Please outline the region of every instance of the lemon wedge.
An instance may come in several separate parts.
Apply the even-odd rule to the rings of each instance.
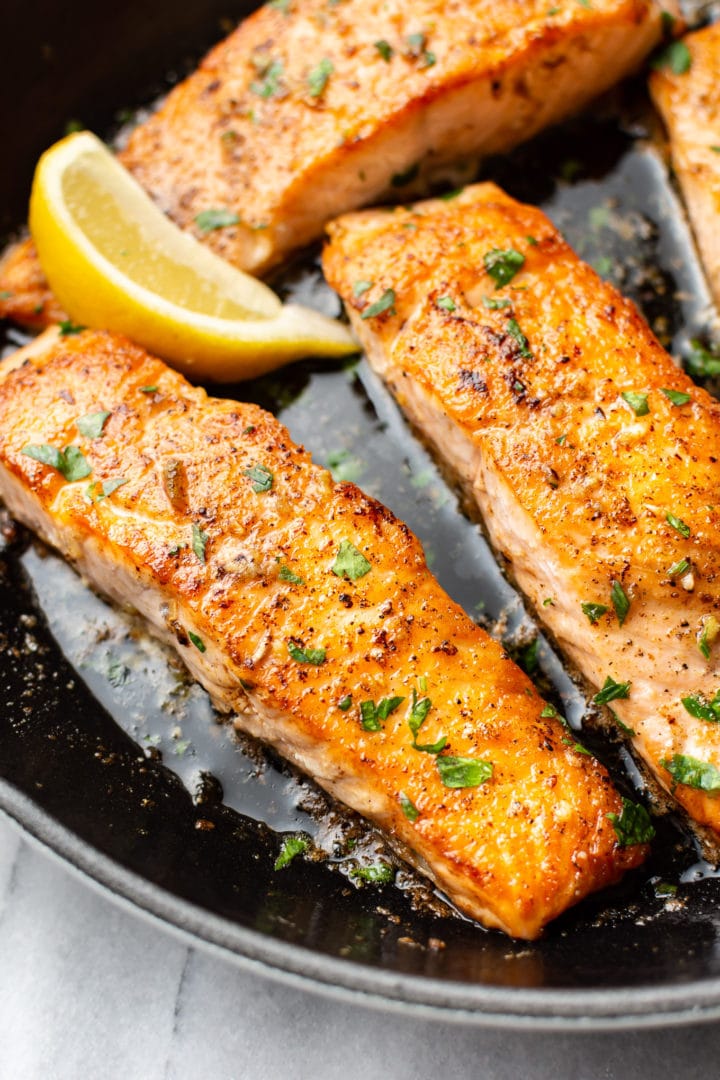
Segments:
[[[358,350],[346,326],[311,309],[282,302],[268,286],[235,268],[172,223],[99,139],[87,131],[70,135],[47,150],[36,166],[31,196],[29,222],[39,259],[52,291],[75,323],[119,332],[170,361],[190,376],[224,382],[255,377],[305,355],[342,356]]]

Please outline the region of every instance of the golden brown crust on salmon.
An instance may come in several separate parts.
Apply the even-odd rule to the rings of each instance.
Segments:
[[[474,175],[477,157],[505,151],[575,111],[637,67],[661,36],[660,5],[653,0],[595,0],[587,6],[572,0],[554,6],[543,0],[419,0],[411,5],[388,0],[349,0],[335,5],[323,0],[290,0],[287,4],[263,6],[209,53],[197,70],[170,93],[160,110],[135,130],[119,157],[167,214],[236,266],[261,275],[294,251],[319,237],[326,222],[338,214],[389,196],[402,198],[436,180],[465,181]],[[210,209],[224,209],[237,217],[237,224],[204,231],[196,218]]]
[[[720,25],[716,23],[685,37],[683,41],[689,51],[690,65],[686,71],[676,74],[668,64],[652,73],[649,84],[652,97],[663,118],[669,134],[673,166],[682,188],[698,245],[716,302],[720,302]]]
[[[0,261],[0,318],[6,318],[33,330],[40,330],[53,323],[65,320],[67,316],[51,292],[38,259],[35,247],[29,238],[14,244],[7,249]]]
[[[621,802],[601,764],[576,750],[529,680],[494,642],[445,595],[427,569],[419,543],[389,511],[348,483],[337,484],[291,441],[283,425],[254,405],[210,399],[160,362],[121,338],[93,331],[61,339],[51,331],[6,364],[0,387],[0,490],[10,510],[70,557],[103,593],[136,607],[176,649],[222,710],[237,715],[240,727],[264,739],[343,801],[381,826],[465,913],[519,937],[535,937],[550,918],[643,860],[644,846],[619,847],[608,813],[621,813]],[[23,452],[30,444],[79,448],[92,471],[76,483]],[[447,787],[436,763],[449,755],[492,763],[492,776],[475,787]],[[409,724],[414,698],[426,716],[416,740],[423,745],[447,738],[441,757],[415,749]],[[371,731],[363,728],[361,703],[403,698]],[[108,411],[99,438],[80,435],[78,417]],[[335,562],[343,544],[353,546],[345,571]],[[417,811],[405,816],[403,798]],[[124,482],[101,499],[114,480]]]
[[[473,495],[495,545],[509,561],[518,582],[575,666],[598,691],[608,679],[631,685],[611,705],[625,728],[632,729],[634,747],[661,783],[698,822],[720,832],[720,715],[710,706],[720,686],[720,520],[717,487],[720,456],[720,405],[677,368],[634,308],[575,255],[541,211],[515,202],[491,183],[470,188],[454,200],[421,202],[415,208],[350,214],[332,224],[323,264],[328,281],[340,292],[371,361],[412,419]],[[383,296],[393,297],[383,314],[368,318],[370,306]],[[698,700],[708,719],[691,715],[682,698]],[[354,297],[355,281],[373,281],[373,287]],[[507,283],[497,287],[486,262],[497,276],[504,265]]]

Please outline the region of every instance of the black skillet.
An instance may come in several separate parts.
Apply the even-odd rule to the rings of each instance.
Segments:
[[[68,567],[4,518],[0,564],[0,807],[31,835],[111,893],[186,934],[266,972],[334,993],[480,1023],[577,1028],[680,1022],[720,1016],[720,884],[673,817],[661,820],[651,862],[617,889],[586,902],[553,925],[539,944],[516,943],[460,918],[394,861],[379,836],[255,744],[239,741],[215,721],[206,699],[141,632],[87,591]],[[131,0],[104,8],[87,0],[5,0],[0,91],[3,121],[0,226],[6,234],[24,220],[33,163],[71,120],[112,137],[132,109],[152,101],[247,9],[229,0],[206,0],[202,10],[161,0]],[[585,257],[635,299],[667,345],[682,354],[693,335],[710,333],[708,299],[678,203],[659,156],[644,143],[652,125],[640,82],[572,123],[484,170],[513,194],[543,205]],[[579,726],[584,702],[532,625],[476,530],[459,514],[456,501],[364,363],[340,367],[309,362],[226,392],[258,401],[278,413],[316,458],[386,502],[419,533],[439,580],[473,615],[491,624],[504,612],[509,645]],[[333,311],[339,310],[310,256],[284,273],[278,287]],[[626,753],[582,733],[627,789],[639,780]],[[282,869],[273,868],[289,834],[306,838],[308,850]],[[395,884],[368,884],[366,868],[387,863]],[[2,345],[11,350],[23,337],[7,327]]]

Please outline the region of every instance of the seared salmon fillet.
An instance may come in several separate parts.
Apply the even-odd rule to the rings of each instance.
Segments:
[[[578,258],[541,211],[514,201],[492,184],[482,184],[449,201],[434,200],[392,212],[368,211],[343,217],[330,225],[323,270],[342,297],[369,359],[416,426],[459,480],[482,516],[493,544],[510,563],[513,575],[564,652],[599,695],[656,778],[700,824],[720,833],[720,572],[720,506],[717,499],[720,453],[720,405],[676,367],[631,303]]]
[[[289,438],[282,424],[256,406],[212,399],[126,339],[91,330],[65,339],[50,331],[6,363],[0,383],[0,492],[10,511],[67,556],[105,595],[142,613],[153,630],[176,648],[189,670],[242,729],[265,740],[343,802],[386,829],[401,852],[475,919],[519,937],[534,938],[549,919],[642,860],[647,849],[626,832],[628,811],[600,763],[580,751],[531,683],[504,651],[447,597],[429,573],[418,541],[389,511],[348,483],[337,483]]]
[[[652,96],[668,130],[673,165],[684,195],[698,245],[716,302],[720,303],[720,24],[715,24],[682,38],[688,54],[676,63],[677,73],[667,64],[652,73],[649,84]]]
[[[196,72],[174,89],[158,112],[137,128],[119,158],[176,224],[192,231],[231,263],[254,274],[263,274],[289,254],[319,237],[326,222],[340,213],[444,179],[458,177],[454,167],[463,166],[462,180],[472,177],[477,156],[504,151],[580,108],[636,67],[662,36],[661,5],[653,0],[567,0],[554,6],[543,0],[418,0],[411,5],[385,0],[350,0],[336,5],[323,0],[284,0],[263,6],[209,53]],[[207,213],[220,210],[226,225],[214,228]],[[0,276],[0,291],[14,287]],[[19,297],[11,309],[18,318]]]
[[[0,261],[0,318],[8,318],[30,329],[41,330],[53,323],[65,320],[67,316],[53,295],[43,273],[32,240],[25,239],[9,247]]]

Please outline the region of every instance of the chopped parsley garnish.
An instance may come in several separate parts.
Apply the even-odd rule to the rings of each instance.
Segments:
[[[415,741],[417,734],[424,723],[432,706],[431,700],[426,697],[418,700],[417,691],[413,689],[411,709],[408,719],[408,725],[413,735],[413,741]]]
[[[470,788],[479,786],[491,779],[494,770],[493,763],[479,759],[447,755],[436,757],[436,765],[443,784],[449,788]]]
[[[355,581],[369,573],[372,568],[371,564],[350,541],[341,541],[336,558],[331,569],[336,576]]]
[[[358,866],[351,871],[351,877],[372,884],[389,884],[394,880],[396,872],[394,868],[388,864],[383,862],[379,862],[366,867]]]
[[[76,422],[77,430],[84,436],[90,439],[95,439],[101,437],[105,423],[111,414],[109,411],[99,411],[99,412],[88,414],[79,418]]]
[[[655,835],[655,831],[647,811],[643,806],[623,797],[622,802],[622,810],[620,814],[612,812],[606,814],[607,819],[611,822],[616,834],[619,848],[649,843]]]
[[[12,291],[6,290],[0,290],[0,301],[5,301],[13,298],[14,294]]]
[[[498,310],[512,306],[512,301],[507,298],[496,298],[483,295],[482,302],[484,307],[490,310]]]
[[[107,669],[107,679],[111,686],[118,688],[125,684],[130,674],[130,670],[122,661],[111,660]]]
[[[587,617],[592,625],[596,625],[601,617],[609,610],[607,606],[601,604],[589,602],[583,602],[581,605],[581,610]]]
[[[666,513],[666,520],[670,526],[684,538],[689,538],[691,534],[691,531],[688,525],[681,519],[670,512]]]
[[[383,292],[380,298],[373,303],[361,313],[361,318],[364,320],[375,317],[389,310],[390,314],[395,314],[394,306],[396,298],[394,290],[391,287]]]
[[[295,574],[289,569],[285,563],[281,563],[279,569],[279,579],[292,584],[301,585],[305,584],[305,581],[299,576]]]
[[[609,709],[610,712],[616,724],[621,732],[630,737],[635,737],[637,733],[620,719],[613,709]]]
[[[676,21],[676,17],[670,12],[666,11],[661,11],[661,21],[664,35],[668,36],[672,34],[673,32]]]
[[[206,558],[206,546],[208,538],[208,534],[203,531],[197,523],[192,523],[192,549],[194,553],[201,562],[205,564]]]
[[[274,476],[271,470],[261,464],[250,467],[249,469],[243,470],[243,474],[250,479],[253,492],[258,493],[269,491],[273,487]]]
[[[431,755],[438,755],[446,746],[448,741],[446,736],[441,736],[435,743],[427,744],[420,744],[416,742],[412,744],[414,749],[419,752],[427,753]]]
[[[334,66],[332,62],[329,58],[323,58],[316,67],[311,70],[308,75],[307,80],[308,89],[310,96],[316,98],[321,96],[325,91],[328,81],[334,70]]]
[[[622,586],[619,582],[613,580],[611,591],[611,600],[617,616],[619,625],[623,625],[631,606],[631,600],[627,595]]]
[[[447,738],[443,735],[433,744],[418,744],[417,735],[425,721],[432,705],[431,700],[426,697],[418,700],[417,691],[413,688],[411,708],[408,718],[408,724],[413,736],[412,746],[416,751],[437,755],[447,746]]]
[[[403,171],[392,176],[391,183],[393,187],[402,187],[408,184],[418,176],[419,170],[419,164],[415,163]]]
[[[720,792],[720,771],[710,763],[702,761],[689,755],[676,754],[670,759],[661,759],[660,763],[670,774],[675,782],[699,790],[711,793]]]
[[[519,657],[520,665],[527,674],[532,674],[538,668],[538,658],[539,638],[537,637],[521,650]]]
[[[380,731],[383,724],[392,712],[394,712],[405,699],[404,697],[395,696],[390,698],[383,698],[377,705],[371,700],[362,701],[360,707],[362,728],[367,731]]]
[[[698,340],[694,338],[690,344],[690,351],[685,360],[686,369],[694,378],[714,378],[720,376],[720,356],[715,355]]]
[[[686,74],[692,66],[692,57],[687,45],[682,41],[673,41],[661,50],[652,60],[652,67],[658,70],[668,67],[676,75]]]
[[[337,706],[341,711],[346,712],[351,708],[352,704],[352,695],[347,695],[339,701]]]
[[[75,324],[70,320],[61,320],[59,323],[59,331],[61,336],[68,336],[78,334],[87,328],[83,325]]]
[[[661,391],[674,406],[681,406],[686,404],[692,400],[690,394],[670,389],[663,388]]]
[[[456,188],[441,194],[437,197],[444,201],[451,201],[460,196],[464,192],[465,186]]]
[[[331,452],[327,455],[326,466],[336,482],[358,480],[365,468],[363,461],[359,458],[352,455],[349,449],[343,448]]]
[[[621,397],[638,417],[649,414],[648,395],[647,393],[629,391],[627,392],[622,392]]]
[[[281,61],[276,60],[271,62],[261,70],[259,79],[254,81],[250,84],[250,88],[251,92],[264,99],[268,99],[280,92],[281,86],[280,80],[283,74],[283,65]]]
[[[393,47],[385,40],[380,39],[374,43],[375,48],[385,62],[389,63],[393,55]]]
[[[405,55],[417,58],[421,56],[425,48],[426,38],[426,34],[422,32],[417,32],[407,36],[405,40],[406,44]]]
[[[684,576],[690,570],[690,562],[686,557],[671,566],[667,571],[668,576],[672,578]]]
[[[562,446],[564,445],[567,439],[567,434],[562,434],[555,439],[555,444]]]
[[[360,297],[367,291],[372,288],[374,283],[371,281],[361,280],[355,282],[353,288],[353,295],[356,297]]]
[[[399,795],[399,800],[401,808],[405,816],[409,821],[414,823],[420,815],[420,812],[408,796],[401,792]]]
[[[631,685],[631,681],[623,682],[616,682],[612,677],[608,676],[601,690],[594,696],[593,701],[595,705],[605,705],[614,700],[629,698],[629,693]]]
[[[291,4],[291,0],[268,0],[268,6],[280,11],[281,13],[285,15],[289,14]]]
[[[571,747],[576,752],[586,756],[593,756],[591,752],[579,742],[567,736],[566,736],[561,739],[562,744]]]
[[[720,723],[720,690],[718,690],[712,699],[708,700],[705,696],[699,693],[687,696],[681,699],[683,706],[688,713],[695,718],[704,720],[713,723]]]
[[[226,208],[219,208],[215,209],[209,209],[199,212],[194,219],[195,223],[202,232],[209,232],[214,230],[239,224],[241,219],[238,214]]]
[[[158,385],[147,385],[139,388],[141,393],[148,394],[153,394],[158,392]]]
[[[532,358],[532,353],[528,348],[528,340],[522,331],[519,325],[515,319],[509,319],[507,326],[508,332],[515,340],[520,348],[520,356],[524,358]]]
[[[525,256],[521,253],[514,249],[503,250],[495,248],[484,254],[484,265],[489,275],[495,283],[497,288],[507,285],[523,267],[525,262]]]
[[[557,709],[550,703],[546,703],[543,708],[540,714],[540,718],[554,718],[559,716]]]
[[[704,619],[697,639],[699,648],[702,654],[706,659],[710,659],[710,654],[711,648],[720,633],[720,623],[715,616],[711,615]]]
[[[86,490],[86,494],[92,503],[99,503],[109,496],[120,487],[128,483],[127,479],[120,477],[107,479],[101,483],[96,481],[89,484]]]
[[[69,482],[78,481],[90,475],[92,468],[80,449],[74,445],[67,446],[64,450],[60,450],[47,444],[29,444],[22,449],[21,453],[39,462],[55,469]]]
[[[316,648],[308,648],[298,645],[292,641],[288,641],[287,646],[288,652],[292,659],[299,663],[315,665],[318,666],[325,662],[326,656],[326,650],[324,647]]]
[[[188,631],[188,636],[192,644],[202,653],[206,653],[206,647],[202,639],[197,635],[191,631]]]
[[[297,856],[305,852],[308,847],[308,842],[307,838],[300,836],[291,836],[284,839],[279,854],[274,863],[274,870],[278,871],[289,865],[293,860]]]
[[[442,296],[436,300],[436,306],[446,311],[451,313],[456,310],[456,304],[450,296]]]

